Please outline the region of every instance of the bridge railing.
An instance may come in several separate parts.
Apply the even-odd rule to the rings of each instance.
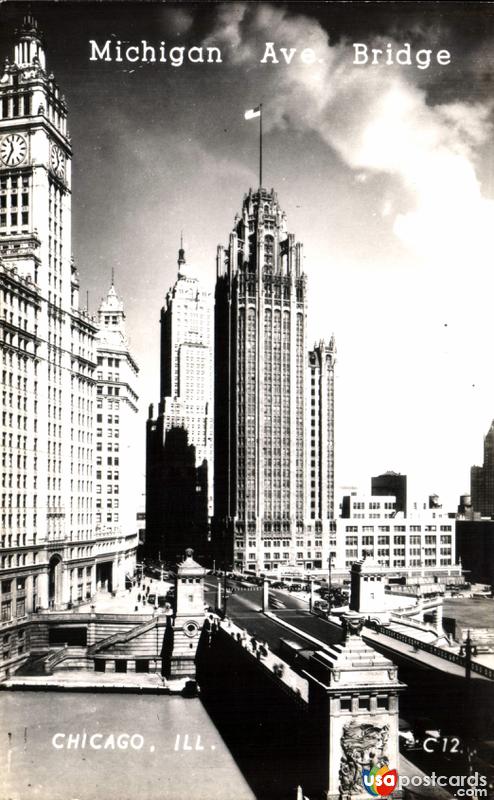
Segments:
[[[273,653],[265,642],[258,640],[244,629],[235,624],[231,619],[226,618],[218,624],[224,632],[241,647],[265,669],[272,675],[276,677],[278,681],[304,704],[308,704],[308,682],[297,673],[281,658]]]
[[[467,663],[465,657],[428,643],[423,642],[400,632],[373,622],[367,621],[365,625],[378,633],[381,633],[408,644],[415,648],[422,650],[443,659],[447,660],[460,666],[466,669]],[[483,676],[490,680],[494,680],[494,670],[484,665],[474,661],[470,661],[471,671]]]

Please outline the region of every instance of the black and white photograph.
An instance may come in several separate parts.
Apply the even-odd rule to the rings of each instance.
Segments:
[[[477,1],[201,0],[3,0],[0,4],[0,336],[1,374],[0,679],[0,800],[434,800],[494,800],[494,3]]]

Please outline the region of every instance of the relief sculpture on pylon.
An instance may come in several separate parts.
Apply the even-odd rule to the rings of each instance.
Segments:
[[[389,725],[378,726],[368,723],[358,723],[353,721],[344,726],[341,739],[342,755],[339,772],[340,788],[340,794],[365,793],[363,782],[363,770],[370,769],[376,765],[380,767],[389,764],[385,751],[389,736]]]

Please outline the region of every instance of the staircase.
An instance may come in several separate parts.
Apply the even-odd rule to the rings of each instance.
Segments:
[[[154,617],[153,619],[149,620],[124,631],[118,632],[100,640],[91,645],[87,649],[87,656],[90,657],[102,650],[115,644],[124,643],[149,631],[158,626],[158,617]]]
[[[50,650],[46,652],[31,654],[27,660],[23,663],[15,673],[15,676],[27,676],[44,675],[50,672],[50,670],[47,666],[48,659],[64,652],[64,647],[56,650]]]

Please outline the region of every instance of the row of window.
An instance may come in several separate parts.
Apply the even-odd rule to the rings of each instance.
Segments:
[[[18,94],[10,96],[5,96],[2,98],[1,109],[2,119],[6,119],[14,117],[25,116],[30,116],[32,112],[32,95],[27,93],[25,94]]]
[[[0,211],[0,228],[4,228],[8,227],[12,228],[16,228],[20,226],[25,227],[29,227],[29,211],[22,211],[21,213],[13,212],[9,214]]]

